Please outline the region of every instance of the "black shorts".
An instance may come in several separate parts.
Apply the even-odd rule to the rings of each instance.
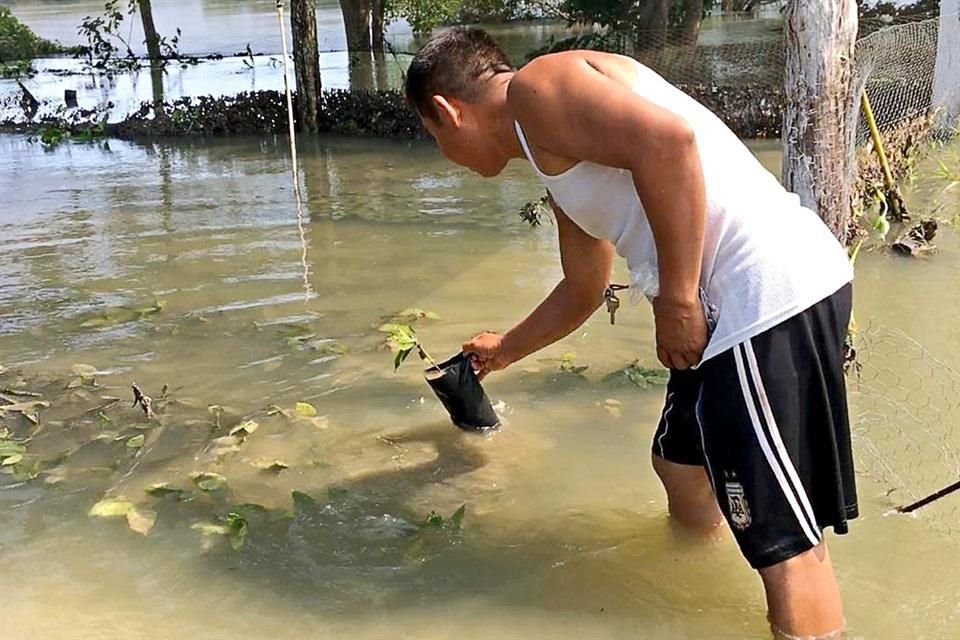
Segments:
[[[758,570],[782,562],[819,544],[824,527],[832,526],[836,533],[847,533],[847,521],[858,516],[843,365],[845,340],[851,311],[852,286],[848,285],[831,296],[769,330],[703,363],[697,370],[671,372],[665,405],[653,442],[653,453],[673,463],[705,466],[722,511],[746,559]]]

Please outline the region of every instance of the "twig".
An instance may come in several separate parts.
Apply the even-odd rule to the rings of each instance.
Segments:
[[[42,394],[28,391],[24,390],[19,390],[7,387],[2,389],[3,393],[8,394],[12,396],[25,397],[38,398],[42,397]]]

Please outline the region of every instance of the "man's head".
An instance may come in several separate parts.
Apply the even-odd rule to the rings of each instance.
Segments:
[[[407,71],[405,91],[407,100],[417,112],[429,133],[435,138],[441,150],[448,159],[486,176],[498,175],[507,160],[497,146],[493,127],[497,124],[493,112],[497,108],[490,100],[503,99],[503,92],[492,94],[496,84],[492,82],[499,74],[512,73],[512,66],[494,40],[483,30],[472,28],[455,28],[435,36],[416,54]]]

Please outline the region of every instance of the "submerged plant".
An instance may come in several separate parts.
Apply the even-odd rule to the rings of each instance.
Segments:
[[[669,377],[669,371],[661,367],[653,368],[649,368],[641,365],[639,360],[635,360],[622,369],[609,374],[603,378],[604,382],[627,382],[641,389],[647,389],[653,386],[661,386],[667,384]]]

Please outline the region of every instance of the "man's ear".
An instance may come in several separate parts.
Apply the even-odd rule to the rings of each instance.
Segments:
[[[439,119],[441,125],[451,125],[458,129],[462,123],[462,114],[456,101],[450,101],[442,95],[433,95],[432,102]]]

